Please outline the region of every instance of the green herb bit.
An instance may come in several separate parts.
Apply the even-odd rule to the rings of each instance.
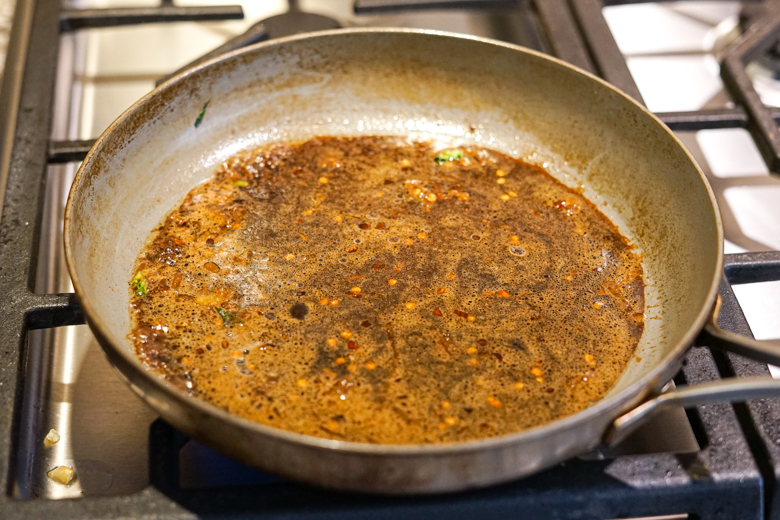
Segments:
[[[243,323],[243,321],[237,318],[236,313],[231,311],[226,310],[219,307],[214,307],[214,309],[218,314],[222,320],[225,327],[232,327],[234,323]]]
[[[210,100],[204,104],[202,109],[201,110],[198,114],[196,119],[194,125],[197,129],[200,126],[203,121],[204,115],[205,117],[206,110],[210,102]]]
[[[444,162],[458,160],[462,159],[464,156],[462,150],[453,149],[445,150],[440,152],[435,156],[434,161],[438,164],[443,164]]]
[[[148,296],[148,293],[145,279],[143,277],[141,272],[135,275],[131,282],[131,284],[134,290],[135,297],[144,297]]]
[[[239,187],[246,187],[248,186],[248,182],[243,180],[239,180],[239,181],[234,182],[234,186]]]

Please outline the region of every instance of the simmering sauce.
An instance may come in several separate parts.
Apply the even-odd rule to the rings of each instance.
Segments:
[[[240,154],[219,167],[213,179],[194,188],[154,231],[138,258],[130,285],[132,337],[137,354],[147,365],[181,389],[230,412],[277,428],[332,439],[391,444],[465,441],[516,432],[578,412],[601,398],[624,370],[642,334],[644,303],[641,258],[594,205],[538,168],[489,149],[475,147],[439,148],[433,143],[377,136],[352,138],[322,137],[298,144],[280,144]]]

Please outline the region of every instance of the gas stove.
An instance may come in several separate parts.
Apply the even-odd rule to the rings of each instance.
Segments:
[[[727,264],[721,291],[725,305],[719,322],[723,328],[764,339],[780,337],[780,179],[780,142],[776,123],[780,118],[780,53],[775,42],[780,31],[780,6],[733,2],[644,3],[590,0],[357,0],[244,3],[243,8],[212,0],[209,6],[169,2],[18,0],[0,96],[0,188],[4,193],[0,238],[0,282],[6,290],[0,336],[0,476],[6,492],[0,499],[0,518],[298,518],[498,518],[563,519],[658,518],[739,519],[780,518],[780,401],[716,404],[664,413],[614,449],[597,451],[526,479],[484,490],[432,497],[379,497],[322,491],[257,471],[215,453],[167,425],[130,392],[104,358],[73,298],[62,251],[62,216],[70,182],[92,141],[124,110],[171,73],[199,59],[270,38],[309,31],[350,26],[400,26],[460,32],[507,41],[549,53],[608,80],[650,108],[677,133],[707,173],[725,218]],[[721,378],[777,373],[775,368],[700,347],[691,351],[673,384],[696,384]],[[45,473],[58,464],[75,468],[77,479],[67,487],[48,479]],[[62,440],[50,448],[43,448],[42,438],[54,427]]]

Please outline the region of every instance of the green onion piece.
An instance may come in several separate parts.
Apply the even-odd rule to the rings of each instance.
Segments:
[[[234,323],[243,323],[243,320],[238,319],[236,313],[231,311],[228,311],[219,307],[214,307],[214,309],[218,314],[222,320],[225,327],[232,327]]]
[[[438,164],[443,164],[444,162],[458,160],[462,159],[464,155],[461,150],[453,149],[445,150],[440,152],[435,156],[434,161]]]
[[[248,186],[248,182],[243,180],[239,180],[239,181],[234,182],[234,185],[238,187],[246,187]]]
[[[205,117],[206,110],[210,102],[210,100],[204,104],[202,109],[201,110],[198,114],[196,119],[194,125],[196,128],[200,126],[203,121],[204,115]]]
[[[135,297],[144,297],[148,296],[146,282],[141,273],[137,273],[134,277],[131,282],[134,291]]]

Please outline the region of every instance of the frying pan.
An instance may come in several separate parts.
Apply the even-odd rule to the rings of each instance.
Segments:
[[[667,406],[780,395],[780,384],[770,379],[740,379],[680,389],[654,398],[680,367],[685,352],[692,344],[724,347],[780,364],[779,343],[759,342],[720,331],[715,324],[717,287],[722,275],[722,227],[715,199],[700,169],[673,133],[640,105],[605,82],[560,61],[517,46],[468,36],[403,29],[348,29],[283,38],[230,53],[178,75],[137,102],[105,131],[84,161],[72,186],[65,214],[65,246],[69,272],[91,328],[109,359],[129,386],[169,423],[226,455],[274,473],[330,488],[397,494],[453,491],[492,484],[527,475],[589,450],[604,442],[615,442],[657,410]],[[129,334],[128,287],[133,264],[149,233],[192,187],[209,178],[220,163],[238,151],[276,141],[301,140],[319,135],[373,135],[440,135],[491,148],[542,166],[565,185],[582,190],[644,254],[646,314],[645,330],[634,357],[609,393],[593,406],[566,418],[518,433],[476,441],[430,445],[374,445],[322,439],[289,432],[245,420],[180,391],[148,369],[134,356]],[[209,105],[200,125],[193,124],[207,101]]]

